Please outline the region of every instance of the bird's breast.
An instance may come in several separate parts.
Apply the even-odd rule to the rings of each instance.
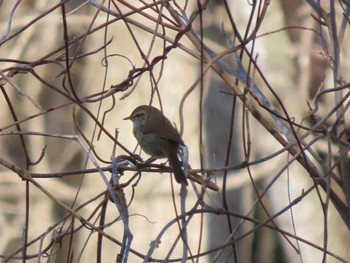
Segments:
[[[165,147],[167,142],[164,138],[161,138],[153,133],[146,133],[146,134],[141,132],[140,129],[134,129],[134,135],[142,149],[148,154],[152,156],[162,157],[166,157]]]

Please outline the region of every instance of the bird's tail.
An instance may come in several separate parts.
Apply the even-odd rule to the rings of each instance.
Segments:
[[[169,163],[173,170],[175,177],[176,181],[181,184],[182,183],[184,183],[186,185],[188,185],[187,179],[185,175],[178,156],[177,154],[178,150],[178,144],[174,142],[170,141],[169,142],[169,147],[167,147],[167,154],[169,161]]]

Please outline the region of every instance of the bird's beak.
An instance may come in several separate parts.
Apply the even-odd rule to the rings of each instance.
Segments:
[[[127,117],[122,120],[130,120],[131,118],[131,116]]]

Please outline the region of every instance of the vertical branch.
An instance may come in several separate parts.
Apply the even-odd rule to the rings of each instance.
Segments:
[[[341,83],[341,64],[340,47],[337,30],[336,15],[334,0],[330,0],[330,12],[328,22],[328,26],[330,38],[331,52],[331,56],[333,60],[333,86],[336,87]],[[349,159],[346,153],[348,152],[348,147],[340,142],[339,147],[339,156],[344,156],[340,163],[340,174],[343,181],[343,190],[346,200],[348,206],[350,206],[350,172]],[[345,129],[344,107],[341,101],[343,101],[343,90],[341,89],[334,92],[335,100],[335,104],[339,106],[336,112],[337,122],[337,126],[333,128],[335,128],[336,135],[340,141],[347,141]]]
[[[65,4],[63,1],[61,4],[62,17],[63,29],[63,35],[65,46],[65,58],[66,70],[68,78],[68,83],[71,91],[74,97],[78,102],[79,100],[79,98],[77,94],[76,93],[73,83],[71,75],[71,66],[69,62],[69,47],[68,28],[66,18]]]

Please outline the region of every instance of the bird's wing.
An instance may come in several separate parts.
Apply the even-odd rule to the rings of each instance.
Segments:
[[[142,131],[144,134],[148,134],[152,133],[157,136],[177,143],[180,144],[184,145],[184,143],[181,137],[178,132],[168,119],[164,119],[163,122],[163,129],[167,130],[167,132],[165,136],[164,133],[158,126],[156,128],[155,122],[151,123],[147,123],[142,129]]]

